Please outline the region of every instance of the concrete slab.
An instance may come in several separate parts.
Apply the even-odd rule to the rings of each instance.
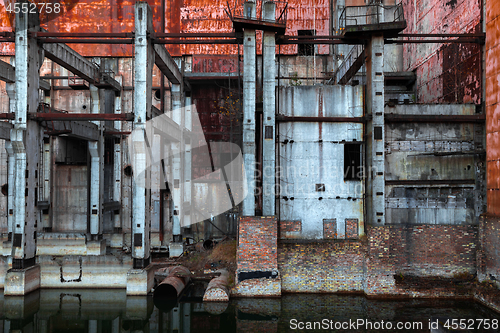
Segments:
[[[12,269],[7,271],[5,282],[4,291],[4,295],[25,295],[31,292],[40,288],[40,266],[37,264],[25,269]]]
[[[127,276],[127,282],[126,287],[127,291],[127,295],[147,295],[152,289],[154,285],[154,266],[150,265],[143,269],[132,269],[128,271]]]

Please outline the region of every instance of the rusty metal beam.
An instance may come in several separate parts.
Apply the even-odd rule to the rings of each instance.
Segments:
[[[15,68],[11,65],[5,62],[0,60],[0,80],[4,81],[8,83],[14,83],[15,81]]]
[[[102,39],[104,38],[99,39],[95,38],[96,39],[84,38],[38,38],[44,44],[60,44],[58,43],[66,44],[134,44],[134,39],[129,38],[117,39]]]
[[[470,115],[421,115],[395,114],[385,113],[385,122],[390,123],[413,123],[417,122],[424,123],[446,123],[450,122],[455,123],[484,123],[486,118],[484,114]]]
[[[0,113],[0,119],[7,119],[11,120],[15,119],[15,113]]]
[[[32,113],[29,115],[31,119],[40,121],[49,120],[62,120],[85,121],[109,121],[107,120],[116,121],[133,121],[133,113],[111,114],[100,114],[78,113],[70,113],[48,112],[38,112],[36,113]]]
[[[116,33],[89,33],[67,32],[30,32],[28,36],[35,38],[42,38],[53,37],[60,38],[64,37],[81,38],[134,38],[134,32]]]

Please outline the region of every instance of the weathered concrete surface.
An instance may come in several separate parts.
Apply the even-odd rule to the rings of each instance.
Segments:
[[[38,259],[41,270],[41,288],[127,288],[127,274],[132,267],[132,261],[130,256],[117,257],[112,255],[104,255],[102,256],[64,256],[60,257],[46,256],[39,256]]]
[[[344,160],[345,146],[346,142],[363,142],[363,124],[344,122],[306,122],[295,121],[279,123],[279,154],[280,180],[278,189],[280,209],[280,220],[285,221],[301,221],[301,232],[293,235],[302,239],[325,239],[324,226],[324,219],[343,221],[356,218],[359,222],[359,235],[364,234],[364,220],[363,207],[364,185],[363,180],[345,180]],[[319,86],[285,87],[279,89],[279,114],[284,116],[307,117],[363,117],[363,89],[359,86],[337,86]],[[355,173],[362,172],[360,167]],[[318,191],[318,184],[323,191]]]
[[[33,291],[39,289],[41,285],[41,274],[39,265],[34,265],[30,267],[25,269],[12,269],[8,271],[5,278],[4,295],[24,295],[28,294]]]
[[[142,295],[146,295],[151,292],[154,285],[154,271],[155,273],[154,266],[150,265],[143,269],[132,269],[127,272],[126,279],[126,283],[127,295],[135,295],[137,296]]]

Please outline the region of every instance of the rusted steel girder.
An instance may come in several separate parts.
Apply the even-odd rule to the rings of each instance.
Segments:
[[[36,113],[30,113],[29,115],[30,119],[35,120],[41,121],[50,120],[56,120],[93,121],[109,121],[107,120],[116,121],[133,121],[133,113],[111,114],[99,114],[77,113],[70,113],[48,112],[38,112]]]

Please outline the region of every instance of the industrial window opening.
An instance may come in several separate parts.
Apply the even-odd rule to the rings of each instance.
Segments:
[[[362,148],[361,144],[357,143],[345,143],[344,146],[344,180],[361,180],[363,175],[362,172],[362,167],[361,163],[362,161],[361,156],[362,152]]]
[[[314,54],[314,44],[298,44],[298,55],[301,56],[313,56]],[[315,30],[298,30],[298,36],[311,36],[315,35]]]

